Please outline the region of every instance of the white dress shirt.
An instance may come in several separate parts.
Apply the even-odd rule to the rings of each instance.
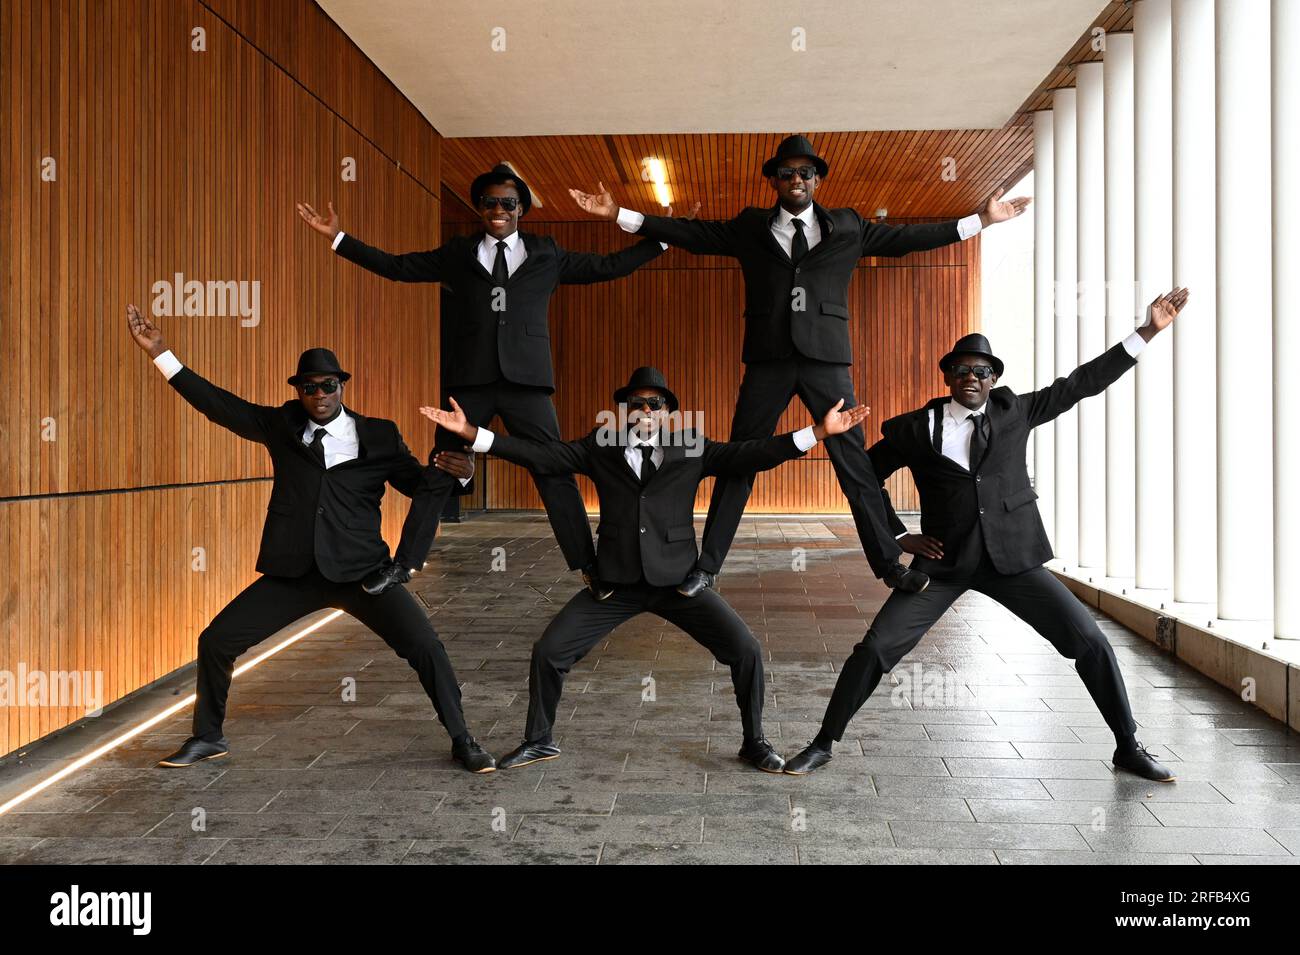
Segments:
[[[791,254],[793,238],[796,228],[793,224],[794,216],[781,206],[772,222],[771,230],[778,243],[787,255]],[[815,214],[815,207],[811,204],[796,217],[805,222],[804,232],[809,251],[822,240],[822,232],[820,224]],[[644,222],[644,214],[621,207],[617,216],[618,225],[626,232],[635,233],[639,231]],[[979,214],[973,214],[958,220],[957,228],[960,241],[967,239],[982,231],[982,223]]]
[[[359,454],[359,441],[354,418],[341,406],[339,415],[333,420],[324,425],[319,425],[310,419],[302,435],[303,444],[311,445],[316,430],[323,427],[327,434],[322,440],[327,469],[356,458]],[[155,365],[169,380],[184,367],[172,351],[167,350],[154,359]],[[462,486],[468,485],[470,479],[459,479]]]
[[[624,449],[624,458],[636,477],[640,479],[643,459],[640,449],[643,445],[654,447],[650,457],[656,469],[661,468],[664,458],[664,451],[660,444],[660,435],[658,431],[646,439],[630,431],[628,444]],[[804,453],[817,443],[813,425],[794,433],[793,439],[797,449]],[[485,453],[490,450],[495,437],[494,433],[485,427],[479,426],[472,450],[479,453]]]

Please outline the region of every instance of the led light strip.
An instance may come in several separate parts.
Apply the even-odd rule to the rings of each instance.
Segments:
[[[192,694],[104,744],[18,795],[0,805],[0,816],[4,814],[73,773],[98,759],[193,703],[197,697]],[[286,639],[277,645],[241,665],[235,669],[232,676],[237,677],[306,636],[343,615],[343,611],[337,610]]]

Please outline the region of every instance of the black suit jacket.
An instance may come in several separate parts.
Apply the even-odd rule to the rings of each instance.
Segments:
[[[942,540],[944,555],[942,562],[916,556],[912,566],[938,578],[958,575],[957,560],[977,524],[989,557],[999,574],[1016,574],[1041,565],[1054,556],[1037,507],[1026,464],[1030,430],[1061,415],[1083,399],[1100,393],[1137,363],[1120,343],[1044,389],[1019,396],[1006,386],[992,389],[986,407],[991,435],[983,462],[971,473],[935,449],[928,411],[941,416],[949,398],[936,398],[920,409],[886,420],[882,425],[883,438],[867,450],[880,481],[904,466],[910,469],[920,494],[922,533]],[[889,512],[896,534],[906,529],[890,507]]]
[[[697,253],[730,256],[739,261],[745,280],[745,330],[742,360],[746,363],[790,357],[796,353],[813,359],[842,364],[853,362],[849,331],[848,286],[859,259],[865,256],[901,256],[911,252],[936,248],[959,240],[956,222],[890,225],[865,221],[853,208],[829,209],[813,203],[822,232],[821,240],[796,267],[770,230],[779,208],[748,207],[728,221],[705,221],[647,215],[638,233]],[[792,290],[796,285],[804,289],[804,311],[792,313]]]
[[[716,442],[704,438],[701,453],[689,454],[682,444],[665,446],[663,464],[644,487],[625,459],[623,446],[599,443],[600,429],[595,429],[582,439],[566,442],[540,442],[496,434],[490,452],[538,473],[582,473],[593,479],[601,504],[598,529],[597,569],[600,579],[613,583],[634,583],[642,579],[655,586],[676,585],[694,566],[698,555],[693,519],[695,492],[703,478],[724,473],[742,475],[772,468],[802,455],[790,434],[748,441]]]
[[[309,572],[314,561],[326,578],[336,582],[359,581],[389,558],[389,549],[381,536],[381,503],[387,483],[409,497],[431,493],[431,474],[406,447],[394,421],[363,416],[344,408],[355,421],[359,444],[359,457],[325,470],[301,439],[309,417],[300,403],[292,400],[279,407],[254,404],[216,386],[186,366],[168,380],[185,399],[209,419],[244,438],[264,444],[273,458],[273,483],[256,568],[260,573],[294,578]]]
[[[434,250],[394,255],[370,246],[345,233],[336,253],[383,277],[401,282],[443,282],[455,295],[442,300],[452,307],[442,315],[442,387],[489,384],[502,377],[514,383],[554,390],[548,318],[549,300],[558,285],[599,283],[628,275],[663,252],[658,242],[647,239],[609,255],[573,252],[561,248],[551,237],[518,232],[528,254],[505,285],[505,310],[498,310],[491,273],[477,259],[477,248],[485,233],[456,237]]]

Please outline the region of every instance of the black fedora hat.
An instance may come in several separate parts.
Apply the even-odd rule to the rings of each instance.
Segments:
[[[311,348],[304,351],[299,358],[296,373],[286,380],[291,385],[296,385],[310,375],[327,374],[336,376],[340,382],[345,382],[351,378],[349,373],[340,369],[338,361],[334,353],[326,348]]]
[[[824,178],[828,173],[828,165],[825,160],[818,156],[810,141],[802,135],[792,135],[785,138],[779,145],[775,155],[767,160],[762,167],[762,176],[769,177],[776,175],[776,166],[789,158],[806,157],[812,161],[818,175]]]
[[[523,179],[508,166],[504,164],[497,164],[493,169],[476,177],[471,184],[470,191],[471,202],[476,210],[487,187],[492,185],[509,184],[513,185],[519,194],[522,213],[527,213],[531,207],[532,201],[531,192]]]
[[[990,362],[996,375],[1001,378],[1004,370],[1003,362],[992,353],[991,346],[988,340],[982,333],[972,333],[960,338],[949,352],[940,359],[939,364],[940,370],[946,372],[948,366],[953,360],[954,356],[961,354],[972,354],[987,358]]]
[[[676,396],[667,386],[665,377],[659,369],[649,366],[642,366],[633,371],[627,384],[615,391],[613,397],[616,404],[624,403],[631,392],[644,388],[653,388],[662,392],[666,397],[670,411],[677,411],[679,404]]]

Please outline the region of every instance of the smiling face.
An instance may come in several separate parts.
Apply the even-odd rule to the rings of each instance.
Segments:
[[[997,374],[990,373],[988,377],[981,380],[976,377],[973,371],[959,376],[950,371],[953,366],[964,365],[974,368],[980,366],[988,367],[992,373],[992,364],[987,358],[981,355],[962,353],[953,356],[944,374],[945,384],[949,387],[952,398],[964,407],[970,410],[978,409],[986,403],[990,392],[996,384]]]
[[[636,389],[627,396],[627,418],[629,430],[635,432],[638,436],[647,438],[659,431],[668,415],[667,396],[659,389],[647,387]],[[636,406],[637,399],[649,399],[658,398],[663,399],[663,406],[656,410]]]
[[[515,186],[509,182],[487,186],[481,196],[479,209],[484,227],[490,236],[496,239],[503,239],[517,230],[522,210],[519,193]],[[499,205],[489,209],[484,200],[489,198],[507,198],[516,200],[516,208],[508,211]]]
[[[798,214],[805,210],[813,201],[814,193],[822,178],[814,172],[811,179],[805,181],[798,173],[787,179],[782,179],[779,175],[769,177],[769,183],[776,192],[781,206],[792,214]],[[777,168],[797,169],[801,167],[816,167],[811,157],[793,157],[780,162]]]
[[[296,386],[299,394],[299,399],[310,418],[320,424],[328,423],[338,414],[342,401],[345,383],[338,380],[337,375],[323,374],[305,375],[305,381]],[[316,388],[314,394],[307,394],[301,386],[306,383],[320,383],[330,380],[337,382],[338,386],[333,394],[326,394],[323,388]]]

